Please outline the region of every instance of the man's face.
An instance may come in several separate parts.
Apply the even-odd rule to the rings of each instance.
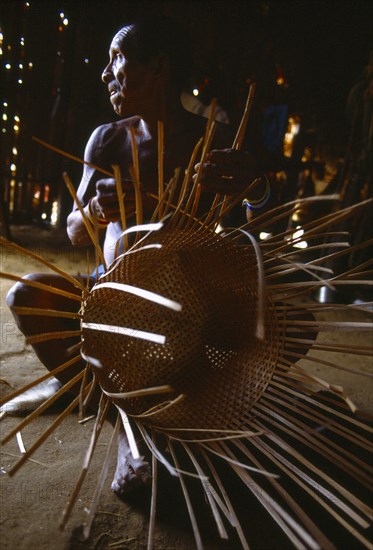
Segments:
[[[126,56],[125,38],[127,33],[127,28],[122,28],[114,37],[111,44],[109,53],[110,61],[104,70],[102,75],[102,79],[108,86],[110,96],[110,100],[116,113],[121,116],[138,115],[143,117],[153,103],[151,101],[154,81],[153,77],[152,62],[145,63],[141,63]]]

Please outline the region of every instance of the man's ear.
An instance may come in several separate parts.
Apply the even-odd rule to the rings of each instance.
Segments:
[[[157,55],[156,55],[153,60],[153,66],[154,74],[155,78],[168,77],[170,72],[170,67],[169,58],[165,53],[161,53]]]

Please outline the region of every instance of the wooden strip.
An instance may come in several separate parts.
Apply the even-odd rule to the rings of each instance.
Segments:
[[[75,319],[79,319],[83,316],[77,312],[72,312],[62,311],[44,308],[15,306],[13,309],[14,312],[19,315],[31,315],[53,317],[70,318]]]
[[[273,448],[261,441],[257,441],[255,446],[260,450],[292,479],[295,483],[309,494],[317,503],[323,507],[338,520],[342,517],[332,511],[332,507],[328,505],[319,497],[323,496],[341,510],[359,525],[363,529],[368,528],[370,524],[358,514],[349,506],[334,494],[324,487],[319,482],[312,478],[294,464],[294,460],[290,461],[285,458],[283,454],[276,452]]]
[[[292,390],[289,386],[287,381],[282,378],[284,377],[280,376],[278,378],[282,380],[285,384],[277,384],[278,386],[294,395],[298,398],[300,398],[316,406],[320,409],[325,410],[329,414],[336,416],[349,423],[369,433],[373,433],[373,429],[368,425],[346,415],[340,412],[334,408],[329,407],[318,402],[301,392]],[[294,384],[293,388],[299,388],[299,385]],[[318,397],[323,398],[323,395]],[[271,384],[273,383],[271,380]]]
[[[255,81],[250,85],[243,115],[236,135],[231,149],[240,150],[243,142],[245,136],[247,124],[253,103],[255,94],[256,86]]]
[[[140,181],[135,175],[135,173],[131,167],[130,171],[132,175],[132,179],[135,193],[136,217],[136,225],[140,226],[143,222],[143,206],[142,201],[141,186]],[[136,240],[137,241],[139,237],[139,235],[137,235]]]
[[[371,519],[371,508],[362,501],[347,489],[331,477],[321,469],[316,466],[290,445],[276,434],[267,432],[266,436],[283,451],[287,452],[292,459],[295,458],[298,462],[325,481],[335,490],[349,502],[351,503],[369,519]],[[259,428],[263,429],[265,426],[259,421],[254,424]],[[270,451],[272,455],[273,448],[270,446]]]
[[[210,148],[216,128],[215,122],[213,122],[210,129],[207,141],[206,140],[203,147],[202,156],[200,162],[199,168],[186,204],[185,209],[184,208],[185,213],[189,213],[190,208],[194,201],[198,186],[200,185],[200,179],[203,165],[206,161],[206,158]],[[178,228],[180,228],[181,223],[186,221],[187,223],[186,228],[191,223],[191,217],[186,218],[184,213],[184,217],[178,225]]]
[[[78,405],[79,397],[76,397],[56,419],[40,437],[35,442],[12,468],[8,473],[11,478],[19,469],[29,458],[42,444],[49,436],[62,422],[66,416],[71,413],[74,408]]]
[[[221,210],[219,214],[216,219],[215,218],[208,228],[215,228],[220,224],[222,220],[236,205],[241,203],[244,198],[261,182],[260,178],[256,178],[240,193],[229,201],[229,204],[226,203],[224,207],[224,211],[222,211],[223,205],[223,201],[221,204]],[[224,237],[228,237],[231,233],[225,234],[224,233]],[[217,197],[221,197],[218,194]],[[224,230],[227,231],[227,229]]]
[[[217,498],[222,505],[221,500],[218,496],[214,488],[209,481],[206,476],[206,475],[197,460],[189,445],[184,442],[183,441],[182,445],[192,462],[195,468],[197,473],[200,477],[204,492],[210,506],[211,511],[215,521],[221,539],[228,539],[228,535],[219,512],[215,499]]]
[[[334,329],[345,330],[372,330],[373,326],[373,323],[368,322],[336,321],[333,320],[329,321],[320,321],[296,320],[287,319],[285,320],[279,319],[278,322],[279,324],[291,327],[293,326],[306,327],[316,328],[317,329],[321,327],[325,329],[329,329],[328,332],[334,332]]]
[[[180,169],[176,169],[174,175],[170,180],[167,185],[162,197],[157,196],[158,200],[157,205],[152,214],[150,219],[150,223],[154,223],[157,218],[162,218],[158,216],[160,209],[164,206],[166,207],[162,216],[164,219],[166,215],[170,208],[177,207],[172,205],[173,196],[175,192],[180,173]]]
[[[321,546],[325,550],[328,548],[332,549],[334,547],[329,540],[305,512],[301,506],[297,503],[276,479],[270,479],[270,482],[274,488],[296,515],[301,522],[306,526],[312,536]],[[257,458],[240,442],[235,442],[235,444],[240,450],[244,454],[259,467],[263,467]],[[261,451],[268,458],[279,467],[279,465],[275,459],[271,448],[268,453],[263,451],[263,447],[265,444],[259,439],[254,446]]]
[[[239,477],[244,484],[245,484],[271,516],[273,520],[277,523],[284,533],[291,541],[295,548],[305,550],[306,548],[295,534],[293,530],[294,526],[289,515],[285,511],[278,503],[276,503],[264,489],[256,483],[254,479],[244,470],[237,466],[234,454],[228,449],[223,451],[230,459],[229,463],[231,467]],[[314,548],[319,550],[319,546],[315,546]],[[300,527],[298,523],[296,527]]]
[[[114,177],[116,185],[117,194],[119,206],[120,215],[121,223],[124,235],[123,234],[124,244],[124,249],[127,250],[128,248],[128,237],[126,233],[127,226],[127,222],[125,205],[123,189],[122,185],[120,169],[119,165],[114,165],[112,166],[114,173]],[[116,249],[115,258],[118,254]],[[117,245],[119,242],[118,238]]]
[[[282,429],[292,437],[302,442],[310,448],[326,458],[332,463],[348,473],[363,485],[369,488],[371,484],[367,477],[361,473],[359,469],[352,466],[349,462],[333,451],[315,439],[314,434],[309,434],[306,426],[302,423],[298,422],[291,416],[276,408],[270,403],[262,403],[262,399],[261,402],[256,404],[254,409],[262,411],[269,416],[271,424],[276,419],[280,421],[283,425]]]
[[[268,219],[271,223],[275,223],[285,218],[289,218],[295,211],[299,210],[299,206],[309,205],[318,202],[327,202],[339,200],[339,195],[329,195],[325,196],[310,197],[303,199],[295,199],[263,213],[257,217],[250,221],[250,223],[246,223],[241,226],[242,229],[248,228],[249,230],[258,232],[262,229],[265,230],[268,226]],[[295,229],[290,229],[287,234],[293,234]],[[307,227],[307,224],[302,227]]]
[[[152,483],[151,500],[150,511],[149,528],[148,535],[147,550],[153,550],[154,546],[154,538],[156,515],[157,492],[158,482],[158,461],[155,455],[156,454],[152,454]],[[156,445],[156,433],[152,431],[152,437],[155,447]]]
[[[59,373],[66,369],[77,362],[81,361],[81,355],[76,356],[52,370],[41,376],[35,380],[8,394],[0,399],[0,405],[5,404],[23,393],[34,387],[47,379],[57,375]]]
[[[372,450],[372,443],[352,430],[347,428],[333,419],[328,419],[327,429],[349,440],[353,443],[367,450]],[[299,393],[291,390],[287,392],[283,385],[272,380],[270,385],[266,388],[268,392],[275,391],[273,386],[281,389],[282,390],[275,393],[282,396],[292,402],[294,401],[294,397]],[[325,422],[325,415],[319,411],[305,404],[301,400],[297,400],[297,406],[315,415],[319,422]]]
[[[184,178],[178,199],[177,206],[175,206],[175,210],[171,222],[172,226],[179,221],[178,219],[181,213],[182,217],[186,215],[185,209],[182,210],[182,205],[186,196],[188,185],[191,180],[198,153],[203,142],[203,137],[197,143],[192,153]]]
[[[67,291],[61,290],[50,285],[31,280],[18,276],[4,272],[0,272],[0,277],[22,283],[28,286],[65,297],[79,302],[81,303],[82,299],[81,295],[77,295]]]
[[[117,440],[120,426],[121,423],[119,414],[118,413],[116,422],[108,447],[100,474],[98,482],[96,486],[95,492],[90,505],[88,514],[87,519],[83,528],[83,539],[86,540],[90,537],[90,533],[92,525],[96,512],[99,500],[105,481],[107,477],[109,468],[112,460],[112,456],[115,444]]]
[[[361,470],[365,470],[371,474],[373,473],[373,467],[362,460],[358,456],[353,454],[346,449],[337,444],[330,439],[314,429],[311,429],[310,434],[326,446],[328,445],[333,449],[339,452],[340,457],[342,454],[353,463],[354,461]],[[302,417],[312,421],[316,424],[319,424],[320,420],[313,415],[308,413],[300,408],[290,404],[289,402],[275,397],[269,391],[266,395],[266,399],[285,407],[287,411],[292,411]],[[299,421],[294,418],[292,422],[302,427],[307,425]],[[275,395],[281,395],[278,391]],[[326,427],[332,431],[330,426]],[[286,414],[287,418],[291,415]],[[275,394],[275,390],[271,391]]]
[[[197,550],[203,550],[203,546],[201,536],[199,530],[197,521],[185,482],[180,470],[178,460],[173,445],[169,439],[168,442],[168,447],[170,451],[176,468],[179,473],[179,480],[181,485],[188,511],[192,526],[196,544]]]
[[[43,265],[47,267],[67,280],[72,283],[72,285],[84,292],[85,288],[80,281],[75,278],[41,256],[16,244],[16,243],[8,241],[8,240],[1,236],[0,237],[0,244],[6,248],[15,250],[17,252],[25,255],[37,261]]]
[[[357,345],[349,344],[348,345],[335,343],[325,343],[307,339],[286,337],[285,336],[284,341],[287,345],[287,347],[296,347],[300,346],[308,348],[312,345],[312,350],[323,351],[337,352],[349,354],[353,355],[366,356],[371,357],[373,348],[361,347]]]
[[[252,83],[249,88],[249,90],[247,98],[243,115],[239,125],[239,127],[232,145],[232,149],[236,150],[240,150],[245,136],[247,124],[251,110],[253,104],[256,86],[256,83]],[[219,218],[221,219],[224,215],[227,209],[228,196],[226,194],[223,199],[220,211]]]
[[[228,509],[230,513],[230,518],[228,517],[231,523],[235,528],[239,537],[243,550],[249,550],[249,546],[243,530],[235,511],[223,484],[217,472],[208,455],[204,449],[200,450],[213,476],[223,497]]]
[[[208,119],[207,121],[204,139],[205,143],[208,138],[209,133],[212,125],[215,120],[215,116],[217,107],[217,98],[212,98],[211,102],[210,102]]]
[[[130,129],[132,151],[134,178],[136,181],[140,181],[140,171],[139,160],[137,143],[135,130],[133,126],[131,126]]]
[[[52,340],[69,338],[72,337],[81,337],[81,330],[75,330],[73,331],[59,331],[46,333],[42,333],[35,335],[27,337],[26,340],[28,344],[32,345],[43,342]]]
[[[371,518],[371,509],[363,502],[321,469],[316,466],[306,458],[293,447],[283,439],[272,431],[267,429],[266,436],[267,438],[289,454],[289,456],[297,460],[305,467],[329,484],[329,485],[349,502],[351,503],[369,519]],[[264,423],[257,420],[252,424],[259,429],[265,429],[266,427]],[[279,423],[274,421],[273,425],[278,429],[287,433],[287,430]],[[261,417],[265,423],[267,419],[265,414],[259,413],[257,417]]]
[[[16,433],[24,428],[47,409],[61,396],[65,393],[77,382],[82,378],[84,374],[84,370],[82,370],[67,383],[54,394],[33,411],[5,436],[1,439],[1,444],[7,443]]]
[[[82,469],[73,491],[63,513],[59,528],[63,530],[68,520],[78,496],[82,485],[84,481],[90,465],[93,454],[95,448],[104,423],[105,418],[107,414],[110,402],[102,393],[94,427],[91,436],[91,440],[84,459]]]
[[[355,367],[350,368],[339,364],[324,360],[319,357],[312,355],[312,350],[309,355],[308,353],[305,357],[304,354],[300,354],[295,352],[292,352],[289,350],[282,352],[288,356],[293,357],[297,359],[301,359],[306,362],[307,361],[314,364],[319,364],[325,366],[331,367],[345,372],[349,372],[360,376],[368,378],[372,378],[372,374],[368,372],[359,370],[354,368]],[[293,376],[290,372],[288,376]]]
[[[106,264],[102,250],[99,241],[97,227],[94,228],[90,222],[84,210],[83,206],[78,197],[74,187],[67,173],[65,171],[63,174],[63,178],[68,189],[82,217],[85,227],[99,257],[100,261],[106,269]],[[84,288],[81,284],[81,286],[84,291]]]
[[[36,142],[53,151],[60,155],[75,161],[82,164],[86,165],[103,174],[109,177],[114,177],[114,175],[108,171],[103,169],[96,165],[86,161],[69,153],[64,151],[61,149],[51,145],[44,141],[32,135],[32,139]]]
[[[158,195],[160,199],[164,196],[164,162],[163,164],[164,156],[164,130],[163,121],[159,120],[157,125],[158,133]],[[163,206],[161,201],[159,204],[160,208],[159,209],[159,220],[161,220],[163,216]]]

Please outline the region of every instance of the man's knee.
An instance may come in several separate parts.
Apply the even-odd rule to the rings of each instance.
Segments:
[[[8,306],[11,310],[15,307],[32,303],[36,301],[37,289],[27,284],[27,281],[38,281],[38,274],[29,274],[23,277],[23,281],[18,281],[11,287],[6,296],[6,302]]]

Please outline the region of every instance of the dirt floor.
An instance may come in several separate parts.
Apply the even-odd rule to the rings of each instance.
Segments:
[[[119,500],[111,491],[109,477],[103,490],[91,536],[88,541],[82,541],[81,526],[85,519],[111,434],[111,427],[106,425],[94,457],[93,464],[84,484],[74,511],[64,531],[58,529],[61,515],[79,474],[85,451],[89,442],[93,422],[78,424],[77,415],[72,414],[47,440],[29,461],[11,478],[6,474],[21,455],[15,439],[1,448],[0,505],[0,546],[2,550],[20,550],[32,548],[58,550],[120,548],[132,550],[146,548],[149,507],[149,494],[145,491],[124,501]],[[5,304],[5,296],[12,283],[1,278],[1,365],[0,378],[7,381],[14,389],[46,372],[17,329]],[[156,534],[156,549],[161,550],[188,550],[196,547],[182,499],[174,490],[174,481],[165,477],[162,487]],[[69,245],[64,231],[30,227],[12,228],[14,241],[34,250],[70,273],[86,272],[87,251],[74,249]],[[343,386],[354,402],[363,412],[373,413],[373,388],[370,379],[357,377],[343,371],[316,368],[317,374]],[[291,548],[286,542],[282,542],[276,531],[266,529],[254,511],[249,510],[248,521],[256,526],[252,548],[259,550]],[[1,270],[19,275],[29,272],[46,270],[35,261],[13,252],[1,250]],[[28,449],[55,417],[56,410],[39,418],[22,432],[24,444]],[[235,550],[239,544],[233,539],[227,543],[220,543],[216,534],[209,527],[203,513],[198,511],[200,521],[205,526],[206,548],[212,550],[222,548]],[[7,433],[19,420],[13,417],[7,417],[0,422],[1,435]],[[372,368],[371,358],[354,359],[354,367],[366,372]],[[366,334],[351,335],[352,341],[367,339]],[[0,389],[3,394],[10,390],[6,384],[1,384]],[[351,356],[345,356],[346,365],[351,367]],[[365,319],[369,314],[355,314],[357,321],[362,315]]]

